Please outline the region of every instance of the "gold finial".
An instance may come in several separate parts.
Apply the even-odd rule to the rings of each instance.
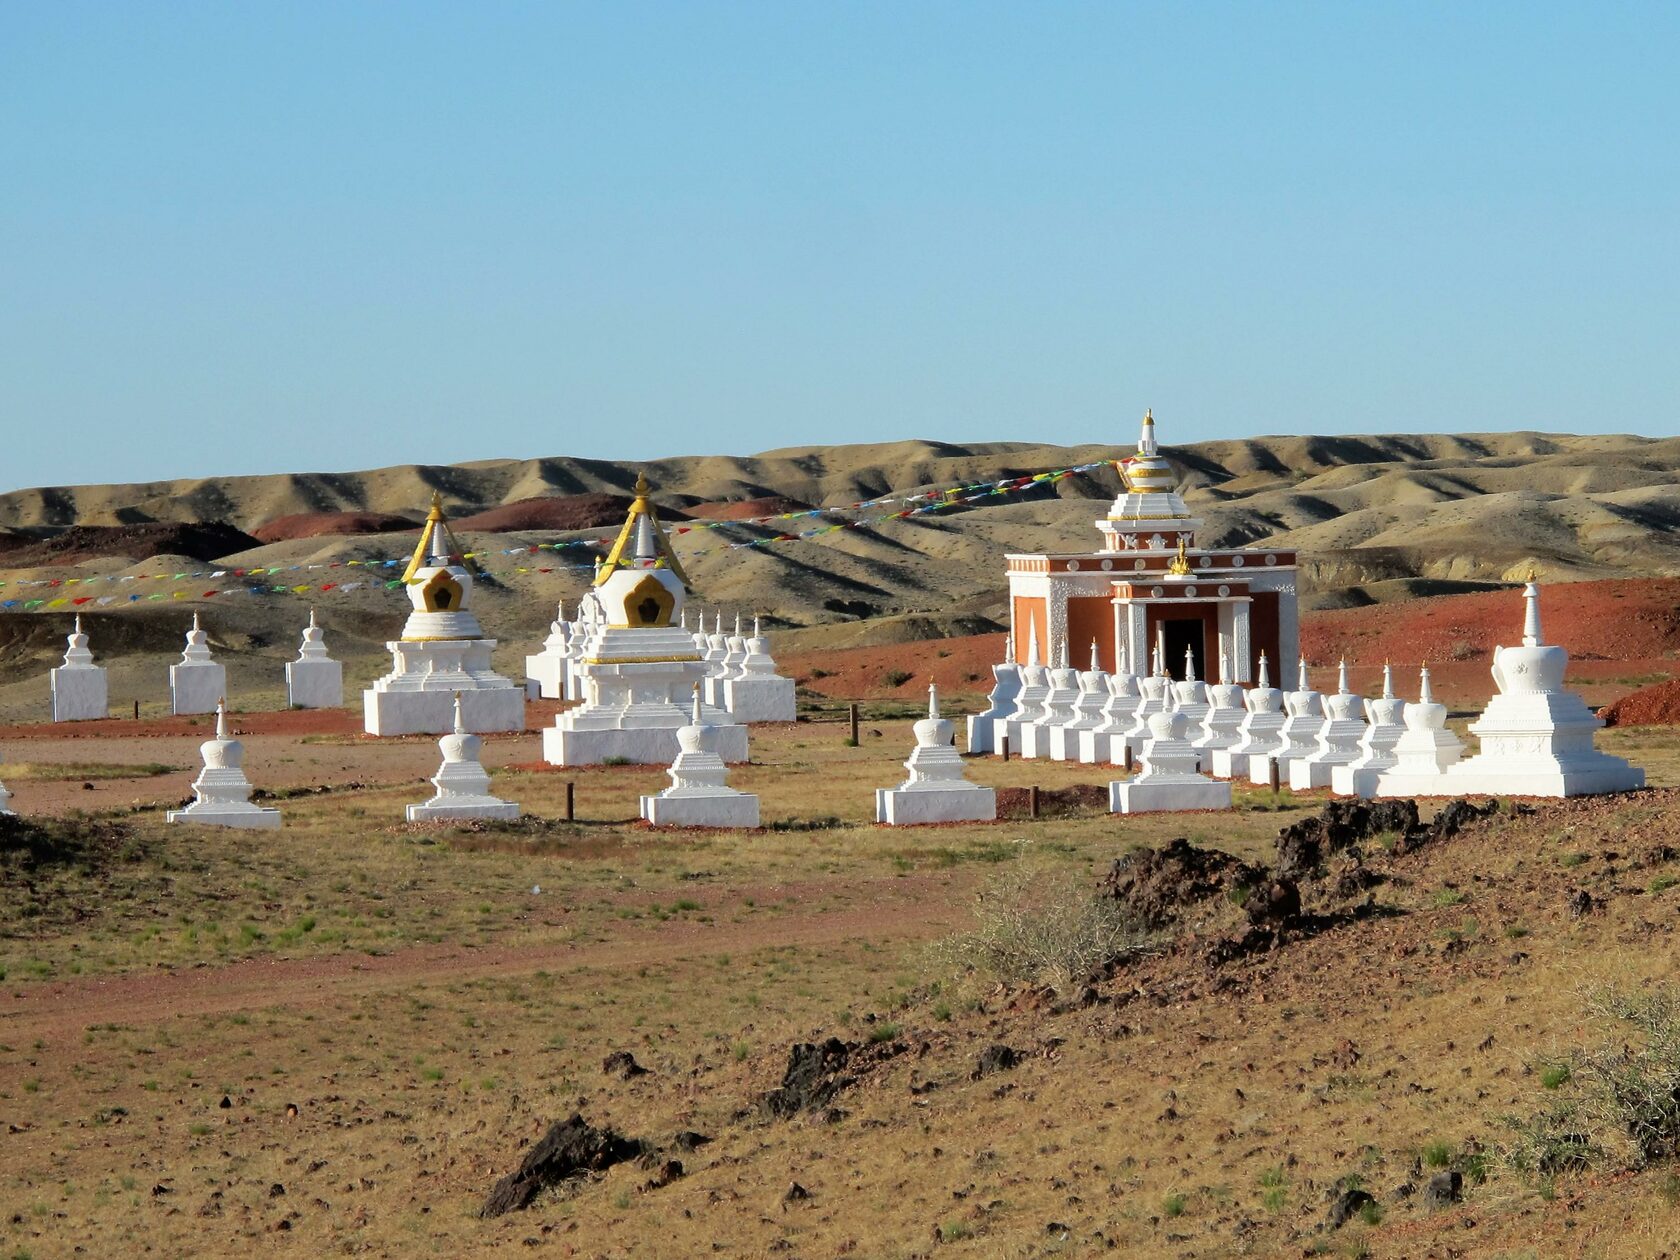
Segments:
[[[645,474],[645,469],[639,469],[637,478],[634,489],[635,493],[638,498],[645,498],[649,491],[650,487]]]
[[[1537,582],[1538,576],[1537,569],[1534,563],[1531,561],[1528,566],[1526,577],[1524,579],[1525,583],[1531,584]]]
[[[428,521],[435,522],[443,520],[443,506],[440,490],[434,489],[431,497],[428,516]]]
[[[1188,561],[1186,551],[1186,543],[1181,535],[1176,554],[1169,566],[1169,574],[1181,577],[1192,576],[1194,572]]]
[[[1143,423],[1146,425],[1153,425],[1152,408],[1146,408],[1146,414]]]

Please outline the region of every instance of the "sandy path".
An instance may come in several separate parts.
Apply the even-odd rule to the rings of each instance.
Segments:
[[[90,1024],[146,1024],[180,1016],[207,1016],[278,1007],[309,1008],[337,1002],[350,995],[435,981],[451,982],[583,967],[617,970],[645,967],[686,955],[749,951],[772,945],[828,945],[859,937],[874,941],[927,937],[948,930],[967,915],[966,907],[934,894],[947,877],[899,878],[873,886],[873,902],[865,908],[787,912],[739,924],[682,920],[625,928],[626,938],[605,942],[554,941],[503,947],[424,944],[379,955],[356,953],[293,959],[255,958],[220,967],[203,966],[172,972],[102,978],[79,978],[0,993],[0,1038],[16,1045],[34,1040],[61,1044],[78,1038]]]

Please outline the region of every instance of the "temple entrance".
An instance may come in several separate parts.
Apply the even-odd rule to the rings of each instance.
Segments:
[[[1200,616],[1192,619],[1167,619],[1160,623],[1163,629],[1167,659],[1163,664],[1172,678],[1182,680],[1186,647],[1190,649],[1197,679],[1208,681],[1207,662],[1206,623]]]

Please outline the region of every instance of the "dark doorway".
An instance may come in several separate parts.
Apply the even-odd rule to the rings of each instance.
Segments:
[[[1208,681],[1204,622],[1200,617],[1193,619],[1163,620],[1166,655],[1165,668],[1174,679],[1183,680],[1185,653],[1187,646],[1191,652],[1197,679]]]

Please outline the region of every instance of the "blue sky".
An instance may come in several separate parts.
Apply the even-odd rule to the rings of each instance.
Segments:
[[[6,3],[0,3],[0,487],[563,454],[626,458],[905,438],[1126,442],[1151,405],[1169,441],[1269,433],[1487,430],[1680,432],[1680,7],[1540,4],[687,4]]]

